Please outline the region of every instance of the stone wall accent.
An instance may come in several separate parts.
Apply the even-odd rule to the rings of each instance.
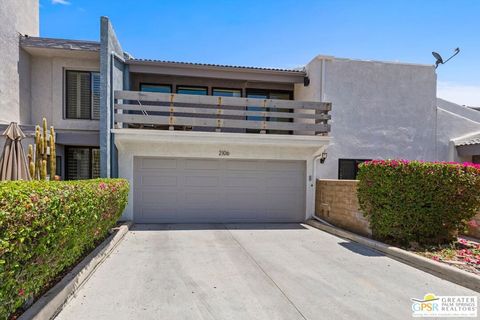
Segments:
[[[316,201],[315,210],[316,216],[334,225],[365,236],[371,236],[371,232],[368,221],[359,210],[357,195],[357,180],[337,180],[324,179],[317,180],[316,189]]]
[[[338,227],[363,235],[371,237],[371,231],[368,220],[364,217],[359,208],[357,196],[357,190],[358,180],[344,180],[322,179],[317,181],[316,188],[315,215],[318,217]],[[467,235],[473,237],[480,239],[480,212],[469,223],[467,229]]]

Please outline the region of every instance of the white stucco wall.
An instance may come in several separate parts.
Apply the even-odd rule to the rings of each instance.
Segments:
[[[39,36],[39,19],[38,0],[2,0],[0,6],[0,56],[1,60],[0,67],[0,123],[7,123],[14,121],[23,124],[30,124],[30,71],[29,64],[30,57],[28,53],[19,48],[19,35]]]
[[[460,137],[480,131],[480,112],[440,99],[437,100],[438,107],[437,118],[437,159],[445,161],[471,161],[471,158],[460,157],[457,152],[452,140]]]
[[[317,57],[306,66],[310,82],[310,86],[296,85],[295,99],[322,101],[332,102],[332,119],[331,144],[328,148],[328,158],[324,164],[318,164],[317,178],[338,178],[338,158],[354,159],[395,158],[432,160],[436,158],[435,142],[436,108],[436,75],[433,66],[428,66],[342,59],[327,57]],[[322,85],[322,72],[325,78]]]
[[[46,117],[48,123],[56,128],[56,130],[88,130],[90,131],[99,130],[99,120],[67,119],[64,116],[64,76],[65,70],[74,70],[99,71],[99,59],[78,58],[70,58],[58,56],[39,56],[32,56],[31,63],[31,89],[32,121],[35,124],[40,124],[43,117]]]

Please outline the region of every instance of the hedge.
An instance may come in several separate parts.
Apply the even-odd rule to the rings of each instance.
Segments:
[[[74,264],[87,252],[94,248],[108,233],[118,220],[126,204],[129,186],[125,179],[97,179],[95,180],[67,181],[12,181],[0,183],[0,319],[4,319],[43,292],[57,277]]]
[[[480,210],[480,165],[469,163],[455,163],[394,160],[375,160],[360,164],[358,176],[359,181],[358,190],[358,196],[360,208],[369,220],[373,236],[382,241],[403,245],[420,244],[439,244],[451,241],[458,230],[464,230],[468,221]]]

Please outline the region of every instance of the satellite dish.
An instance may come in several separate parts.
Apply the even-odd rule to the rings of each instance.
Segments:
[[[436,52],[432,52],[432,54],[436,60],[435,64],[435,68],[438,68],[438,65],[443,64],[444,64],[454,57],[455,56],[460,52],[460,48],[457,47],[454,51],[454,54],[448,58],[448,59],[444,61],[440,54]]]
[[[432,54],[436,60],[435,64],[437,69],[439,64],[444,64],[443,59],[440,54],[436,52],[432,52]]]

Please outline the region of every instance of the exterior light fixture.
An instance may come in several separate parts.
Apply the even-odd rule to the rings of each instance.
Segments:
[[[327,152],[322,152],[320,159],[319,159],[321,164],[323,164],[327,158],[327,154],[328,156]]]
[[[308,76],[305,76],[304,79],[303,83],[304,81],[304,86],[307,87],[305,86],[309,86],[310,82],[310,80]]]

